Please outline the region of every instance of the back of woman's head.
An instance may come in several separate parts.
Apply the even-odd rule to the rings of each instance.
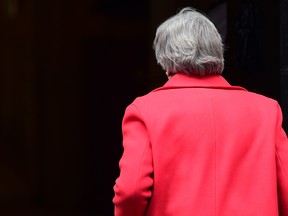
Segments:
[[[170,75],[178,73],[183,73],[192,76],[202,76],[216,74],[221,74],[224,68],[223,48],[224,49],[221,37],[213,23],[203,14],[190,7],[185,7],[180,12],[168,19],[159,26],[157,30],[153,45],[157,61],[166,72]]]

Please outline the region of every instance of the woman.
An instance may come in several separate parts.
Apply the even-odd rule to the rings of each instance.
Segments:
[[[122,127],[124,151],[119,164],[120,168],[120,174],[116,181],[114,188],[115,195],[113,201],[115,208],[115,216],[208,216],[212,215],[227,216],[288,216],[288,145],[287,136],[282,127],[282,113],[279,104],[273,99],[248,91],[241,87],[230,85],[221,74],[224,68],[223,47],[221,37],[212,22],[203,14],[192,8],[188,7],[168,19],[158,27],[154,42],[155,55],[158,62],[166,73],[169,80],[162,86],[143,96],[136,98],[126,109],[123,119]]]

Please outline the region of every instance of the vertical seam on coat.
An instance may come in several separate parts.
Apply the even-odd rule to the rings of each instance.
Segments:
[[[141,170],[143,166],[144,157],[147,149],[147,147],[149,143],[149,139],[147,139],[144,150],[143,151],[142,158],[141,156],[141,161],[139,167],[137,179],[136,183],[135,188],[134,200],[137,201],[137,196],[140,179]],[[142,116],[137,106],[133,104],[132,104],[139,113],[140,116],[142,117]],[[137,213],[137,205],[135,205],[135,213]],[[145,125],[146,125],[144,119],[143,121],[143,117],[142,120],[144,124]],[[148,134],[148,131],[147,132]]]
[[[215,212],[215,216],[217,216],[217,149],[216,132],[215,115],[213,103],[211,99],[211,95],[209,93],[209,99],[211,104],[213,119],[213,124],[214,140],[214,163],[215,167],[213,168],[215,168],[214,179],[214,189],[215,187],[214,195],[215,196],[214,198]]]
[[[141,171],[143,167],[143,163],[145,154],[147,150],[147,147],[149,142],[147,139],[146,143],[142,156],[140,166],[138,171],[138,175],[136,184],[136,188],[134,196],[135,200],[137,200],[137,196],[139,188],[140,177]]]
[[[284,170],[283,171],[284,175],[288,183],[288,176],[286,170],[285,171],[284,166],[279,154],[278,153],[276,149],[276,158],[278,159],[280,167]]]

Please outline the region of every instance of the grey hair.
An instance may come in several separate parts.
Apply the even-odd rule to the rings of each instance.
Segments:
[[[224,48],[220,34],[213,23],[202,13],[196,11],[196,9],[189,7],[184,7],[180,12],[163,22],[157,29],[153,45],[157,62],[170,76],[177,73],[183,73],[190,76],[202,76],[216,74],[221,74],[224,68],[224,61],[223,52]]]

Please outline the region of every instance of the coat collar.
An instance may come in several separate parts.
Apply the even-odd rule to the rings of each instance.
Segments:
[[[241,90],[248,91],[244,88],[239,86],[233,86],[228,83],[221,75],[213,75],[205,77],[192,77],[182,74],[177,74],[172,77],[161,87],[157,88],[152,91],[157,91],[162,90],[180,88],[207,88],[226,89],[237,90]]]

